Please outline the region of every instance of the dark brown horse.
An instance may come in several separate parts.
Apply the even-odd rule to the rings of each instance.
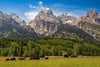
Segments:
[[[35,60],[40,60],[40,58],[39,57],[35,57]]]
[[[8,58],[4,61],[10,61],[10,59]]]
[[[34,57],[30,57],[29,61],[30,60],[34,60],[36,58]]]
[[[12,61],[16,60],[16,58],[12,58],[9,60],[13,60]]]
[[[18,58],[18,60],[25,60],[24,56],[23,58]]]
[[[49,57],[45,57],[46,61],[48,58]]]

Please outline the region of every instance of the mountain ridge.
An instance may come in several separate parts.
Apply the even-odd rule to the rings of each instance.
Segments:
[[[100,35],[99,37],[100,33],[99,27],[100,25],[100,15],[94,10],[89,11],[86,15],[82,16],[81,16],[78,18],[71,16],[67,13],[63,13],[63,14],[57,17],[53,14],[52,10],[48,7],[46,7],[42,9],[35,18],[35,19],[32,20],[28,22],[28,26],[25,21],[20,19],[17,15],[13,13],[9,15],[5,14],[2,14],[4,13],[0,11],[0,19],[3,20],[5,21],[3,22],[7,22],[17,27],[19,27],[19,26],[26,30],[29,30],[25,33],[31,33],[33,32],[32,36],[33,35],[36,35],[33,38],[36,36],[37,37],[49,37],[62,38],[66,38],[79,39],[87,41],[100,41]]]

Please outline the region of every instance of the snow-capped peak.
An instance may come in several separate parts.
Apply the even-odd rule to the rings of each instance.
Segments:
[[[71,16],[68,12],[68,15],[66,16]]]
[[[65,13],[64,13],[65,16],[69,14]]]
[[[65,13],[62,15],[66,16],[70,16],[70,14],[69,13]]]
[[[49,7],[45,7],[44,9],[43,7],[43,11],[47,11],[51,9]]]

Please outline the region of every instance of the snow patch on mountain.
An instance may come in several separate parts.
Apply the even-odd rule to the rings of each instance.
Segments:
[[[45,7],[43,10],[43,11],[47,11],[51,9],[49,7]]]

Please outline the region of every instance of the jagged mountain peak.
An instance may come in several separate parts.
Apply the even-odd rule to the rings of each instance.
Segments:
[[[77,19],[78,22],[82,21],[95,24],[100,24],[100,17],[99,13],[95,10],[90,10],[86,15],[82,16],[81,15],[79,19]]]
[[[18,15],[14,13],[11,13],[9,16],[13,19],[17,20],[20,19]]]
[[[64,24],[68,23],[71,24],[76,20],[76,18],[72,16],[71,16],[67,13],[66,12],[61,15],[57,17],[62,21],[63,25]]]
[[[68,15],[69,14],[65,12],[64,15]]]
[[[62,14],[62,16],[70,16],[70,14],[65,12],[65,13]]]
[[[87,14],[86,16],[89,17],[97,17],[98,16],[98,12],[95,10],[90,10]]]
[[[54,15],[53,14],[52,10],[48,7],[43,8],[40,12],[40,13],[35,17],[36,18],[28,23],[30,27],[31,26],[34,30],[34,31],[40,35],[46,36],[51,35],[57,31],[57,27],[59,23],[60,25],[60,20]]]
[[[49,7],[44,7],[46,8],[43,8],[35,18],[34,21],[37,22],[41,21],[42,23],[42,20],[46,22],[56,23],[60,23],[59,19],[54,15],[52,11]]]
[[[48,7],[46,7],[41,10],[44,11],[52,10]]]
[[[4,12],[0,11],[0,19],[4,18],[3,17],[3,13]]]
[[[95,10],[91,10],[88,12],[97,13],[97,11]]]
[[[25,22],[25,21],[20,19],[18,15],[14,13],[11,13],[9,16],[22,26],[27,24]]]
[[[2,10],[1,12],[0,10],[0,15],[2,13],[3,14]]]
[[[53,15],[53,14],[52,10],[48,7],[46,7],[42,9],[39,13],[39,15]]]
[[[13,13],[12,12],[9,16],[13,18],[19,18],[17,14]]]

